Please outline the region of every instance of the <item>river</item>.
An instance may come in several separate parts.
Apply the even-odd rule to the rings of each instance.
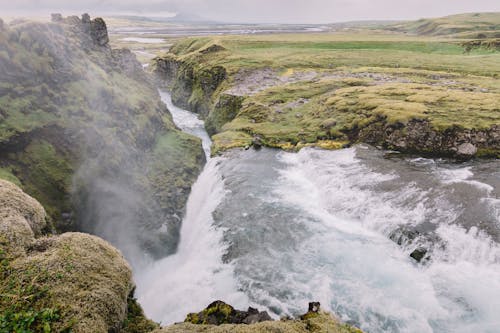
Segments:
[[[363,145],[336,151],[326,151],[309,148],[293,153],[270,149],[235,150],[215,158],[209,158],[210,139],[196,115],[173,106],[167,93],[161,94],[179,128],[202,138],[208,162],[192,189],[181,231],[180,246],[175,254],[153,263],[136,275],[138,299],[150,317],[164,325],[183,320],[188,312],[199,311],[214,300],[221,299],[241,309],[251,305],[267,310],[275,317],[304,313],[309,301],[320,301],[323,308],[368,332],[499,332],[500,325],[500,160],[459,163],[445,160],[394,155]],[[423,257],[419,263],[411,255],[419,252]]]

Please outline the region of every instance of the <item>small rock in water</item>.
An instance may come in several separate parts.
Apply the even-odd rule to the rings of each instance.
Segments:
[[[417,261],[417,262],[421,262],[427,254],[427,249],[423,248],[424,247],[420,247],[416,249],[410,254],[410,257]]]
[[[258,150],[259,149],[261,148],[263,144],[262,142],[262,138],[259,136],[254,136],[253,141],[252,139],[252,144],[254,148]]]

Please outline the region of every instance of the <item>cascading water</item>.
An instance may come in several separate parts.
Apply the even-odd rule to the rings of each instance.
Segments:
[[[157,262],[136,277],[138,287],[137,292],[141,303],[147,314],[156,320],[163,323],[170,323],[183,320],[188,312],[203,308],[215,299],[223,298],[236,305],[244,305],[248,303],[246,296],[237,290],[232,266],[223,263],[222,258],[225,251],[225,245],[221,242],[223,230],[213,227],[212,213],[220,203],[225,194],[224,184],[219,169],[222,158],[210,159],[210,149],[211,141],[204,128],[204,123],[192,113],[176,107],[172,104],[170,95],[165,92],[160,92],[162,99],[167,105],[177,125],[183,130],[201,138],[207,159],[207,164],[194,185],[187,203],[186,215],[181,228],[181,239],[180,244],[175,254]]]
[[[366,146],[335,151],[304,149],[296,154],[267,149],[229,152],[222,158],[210,159],[192,191],[182,228],[180,245],[176,254],[157,262],[137,278],[139,299],[151,318],[166,323],[182,320],[188,312],[198,311],[217,298],[242,308],[251,304],[277,315],[302,313],[308,301],[319,300],[324,308],[370,332],[498,332],[500,328],[500,215],[500,161],[453,164],[446,161],[418,158],[384,158],[383,153]],[[169,106],[179,127],[202,137],[207,153],[210,143],[201,123],[193,115]],[[419,249],[423,257],[419,263],[409,256]],[[162,95],[167,104],[169,95]]]

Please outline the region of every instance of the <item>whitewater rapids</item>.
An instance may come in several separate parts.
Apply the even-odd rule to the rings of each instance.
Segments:
[[[337,151],[303,149],[297,154],[268,149],[231,152],[222,157],[210,159],[192,190],[181,232],[180,244],[177,253],[154,263],[136,276],[139,300],[150,317],[165,324],[182,321],[187,313],[199,311],[212,301],[221,299],[241,309],[251,305],[270,311],[276,317],[304,312],[307,302],[318,299],[324,308],[368,332],[500,332],[500,326],[500,182],[500,161],[484,161],[456,165],[445,160],[401,157],[384,158],[383,152],[364,145]],[[168,105],[178,126],[189,132],[202,137],[207,154],[210,143],[201,123],[194,115]],[[427,256],[419,263],[409,256],[413,251],[424,248]],[[168,94],[163,94],[164,101],[170,104]]]

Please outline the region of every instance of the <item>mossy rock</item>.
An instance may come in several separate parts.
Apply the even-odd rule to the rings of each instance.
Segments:
[[[91,235],[76,233],[67,233],[60,236],[41,236],[46,223],[44,210],[39,203],[10,182],[0,180],[0,328],[5,331],[42,332],[107,332],[120,330],[127,315],[128,306],[137,318],[141,312],[136,305],[133,309],[127,301],[133,287],[131,269],[119,251],[103,240]]]
[[[212,333],[224,333],[228,332],[237,333],[309,333],[313,332],[320,333],[362,333],[362,331],[352,326],[340,322],[328,313],[320,313],[315,316],[304,320],[292,320],[268,321],[249,325],[243,324],[224,324],[219,326],[211,325],[199,325],[188,323],[177,324],[153,331],[155,333],[195,333],[199,332]]]

